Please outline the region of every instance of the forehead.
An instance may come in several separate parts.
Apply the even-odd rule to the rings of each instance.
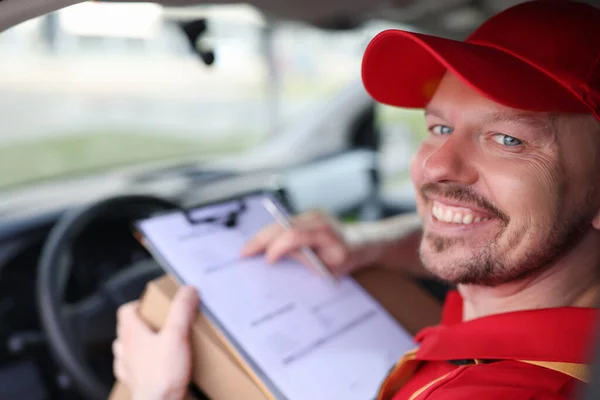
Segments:
[[[504,123],[512,125],[523,125],[538,130],[543,130],[552,133],[554,129],[554,123],[557,116],[548,113],[530,112],[511,108],[493,101],[451,73],[446,73],[436,90],[431,100],[425,108],[426,115],[438,117],[455,123],[468,122],[489,125]]]
[[[436,111],[448,113],[464,115],[471,112],[475,115],[485,117],[493,122],[493,118],[487,117],[488,113],[499,115],[502,114],[528,114],[533,117],[545,117],[545,115],[540,113],[528,113],[508,107],[494,101],[483,94],[451,73],[447,72],[436,89],[432,98],[425,108],[426,111]]]

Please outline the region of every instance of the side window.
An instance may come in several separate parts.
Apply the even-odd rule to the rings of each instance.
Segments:
[[[422,110],[403,109],[376,104],[376,124],[380,135],[379,152],[380,177],[381,181],[381,196],[387,209],[387,214],[409,211],[414,208],[414,191],[409,172],[410,161],[426,134],[426,127]]]

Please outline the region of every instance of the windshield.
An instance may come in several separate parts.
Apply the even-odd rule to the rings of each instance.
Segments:
[[[281,127],[291,124],[308,109],[315,109],[360,77],[360,63],[365,46],[375,33],[388,26],[367,26],[351,31],[337,32],[291,23],[268,23],[259,11],[246,5],[166,8],[151,3],[121,4],[87,2],[29,21],[0,34],[0,119],[2,123],[0,142],[0,188],[60,176],[77,175],[135,163],[170,159],[201,160],[247,150],[277,135]],[[181,28],[201,19],[206,19],[206,31],[193,45]],[[212,51],[214,62],[208,66],[203,59],[210,61]]]

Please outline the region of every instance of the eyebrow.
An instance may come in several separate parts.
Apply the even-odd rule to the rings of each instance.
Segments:
[[[483,119],[483,123],[490,124],[502,122],[512,124],[517,124],[526,125],[533,128],[547,131],[550,133],[553,131],[551,121],[547,118],[542,118],[529,114],[495,112],[487,115]]]
[[[482,122],[485,124],[502,123],[516,124],[525,125],[534,129],[546,132],[550,134],[554,134],[554,130],[552,122],[550,118],[543,118],[527,113],[508,113],[499,111],[484,115]],[[439,110],[428,106],[425,109],[425,116],[429,115],[444,119],[443,113]]]
[[[424,112],[425,116],[430,115],[443,119],[445,119],[440,111],[428,105],[424,108]]]

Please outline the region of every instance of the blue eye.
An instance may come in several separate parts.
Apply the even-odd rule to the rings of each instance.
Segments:
[[[453,129],[451,127],[443,125],[435,125],[430,128],[431,132],[436,135],[447,135],[452,133]]]
[[[522,143],[519,139],[503,134],[495,134],[494,136],[494,140],[498,143],[502,145],[512,147],[521,145]]]

